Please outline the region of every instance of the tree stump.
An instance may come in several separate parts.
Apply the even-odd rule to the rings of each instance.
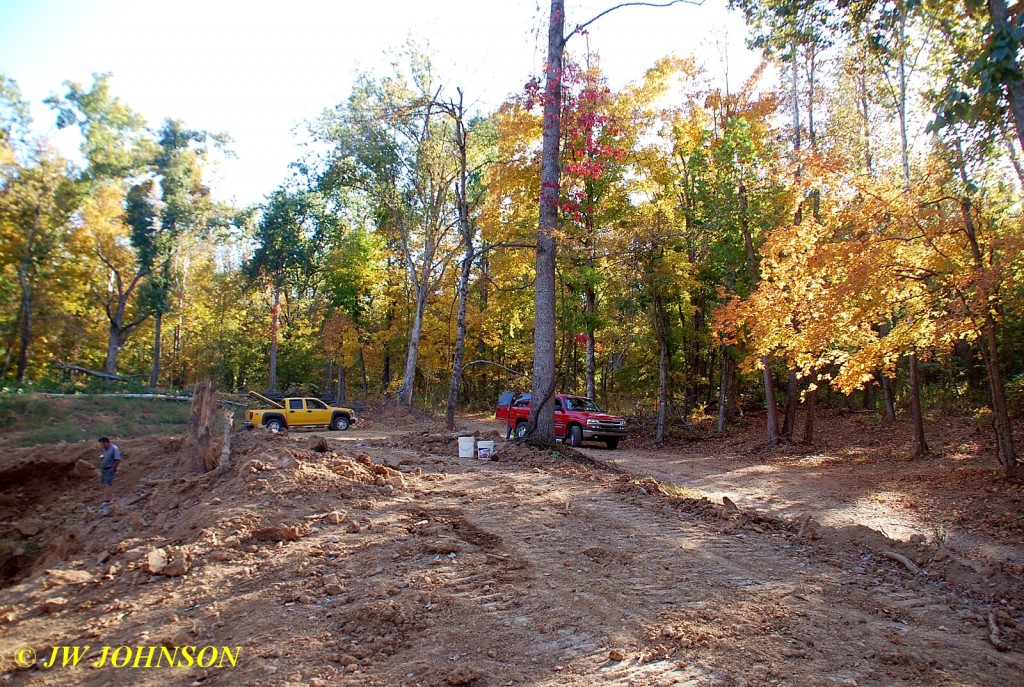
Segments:
[[[210,380],[197,385],[194,390],[190,416],[178,468],[179,472],[196,473],[201,474],[214,469],[219,465],[221,447],[214,439],[213,434],[217,416],[218,396]]]

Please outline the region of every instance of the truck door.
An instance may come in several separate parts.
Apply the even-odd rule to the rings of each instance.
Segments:
[[[565,437],[566,429],[567,420],[565,410],[561,399],[556,397],[554,402],[555,406],[554,412],[555,432],[556,437]]]
[[[286,414],[287,412],[286,422],[289,427],[307,424],[306,417],[306,412],[304,406],[303,399],[294,399],[287,399],[287,405]]]
[[[307,423],[317,425],[329,425],[332,419],[330,410],[326,404],[317,399],[308,398],[303,400],[305,400],[307,411]]]

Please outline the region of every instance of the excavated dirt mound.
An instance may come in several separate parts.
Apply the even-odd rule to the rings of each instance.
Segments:
[[[426,410],[397,404],[392,400],[378,400],[357,411],[358,420],[357,425],[362,428],[375,428],[380,427],[401,428],[405,431],[410,431],[420,427],[436,427],[441,421],[434,415]]]
[[[391,438],[371,441],[370,445],[375,447],[415,451],[420,455],[458,455],[459,445],[458,438],[466,436],[473,436],[475,440],[488,440],[493,441],[497,444],[505,439],[503,435],[493,430],[478,430],[471,432],[438,432],[434,430],[423,430],[404,434]]]
[[[677,487],[622,473],[570,449],[540,451],[521,444],[500,444],[494,461],[457,458],[457,435],[428,431],[375,440],[344,432],[326,436],[250,431],[234,435],[231,465],[202,476],[178,473],[181,441],[173,437],[121,442],[126,461],[118,477],[113,515],[98,516],[99,490],[94,468],[99,451],[94,444],[39,448],[3,457],[0,472],[5,487],[0,504],[4,536],[23,549],[23,560],[0,592],[0,680],[12,685],[237,685],[326,686],[565,685],[1004,685],[1017,683],[1024,667],[1024,584],[1014,571],[961,558],[924,539],[897,543],[866,527],[824,527],[811,518],[781,519],[732,502],[678,495]],[[86,663],[97,661],[103,645],[219,646],[242,647],[235,668],[15,668],[10,661],[17,647],[31,647],[41,659],[57,644],[89,646]]]

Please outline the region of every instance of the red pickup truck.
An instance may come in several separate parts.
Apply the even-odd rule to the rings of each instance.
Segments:
[[[627,435],[625,418],[605,413],[594,401],[585,397],[557,394],[554,399],[555,407],[555,435],[574,447],[580,446],[584,441],[596,441],[605,443],[609,449],[615,449]],[[499,418],[504,415],[503,410],[507,410],[508,425],[518,438],[525,435],[530,409],[530,394],[524,394],[497,412]]]

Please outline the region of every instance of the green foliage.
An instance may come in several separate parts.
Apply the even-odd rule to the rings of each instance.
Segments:
[[[147,180],[130,188],[126,198],[126,220],[131,230],[131,243],[136,248],[139,267],[147,273],[152,270],[158,251],[158,247],[156,239],[159,228],[153,197],[154,185],[153,180]]]
[[[816,51],[831,43],[831,25],[834,20],[829,3],[824,3],[819,0],[729,0],[730,7],[742,9],[750,26],[755,30],[748,42],[752,47],[761,49],[785,62],[796,61],[800,49],[812,45]]]
[[[373,306],[375,296],[374,286],[379,283],[384,269],[384,241],[381,237],[362,228],[357,228],[343,236],[327,258],[326,279],[332,305],[339,308],[355,321],[360,322]]]
[[[81,83],[65,81],[66,95],[52,96],[45,100],[57,113],[57,128],[79,127],[83,136],[81,150],[88,163],[84,174],[92,181],[123,181],[131,177],[137,169],[151,162],[156,154],[156,146],[146,132],[144,119],[111,93],[110,84],[111,74],[93,74],[93,84],[87,91]]]
[[[22,99],[20,89],[15,81],[0,72],[0,154],[5,146],[9,148],[14,142],[25,140],[29,134],[29,129],[32,122],[28,103]],[[0,163],[4,159],[0,157]]]

